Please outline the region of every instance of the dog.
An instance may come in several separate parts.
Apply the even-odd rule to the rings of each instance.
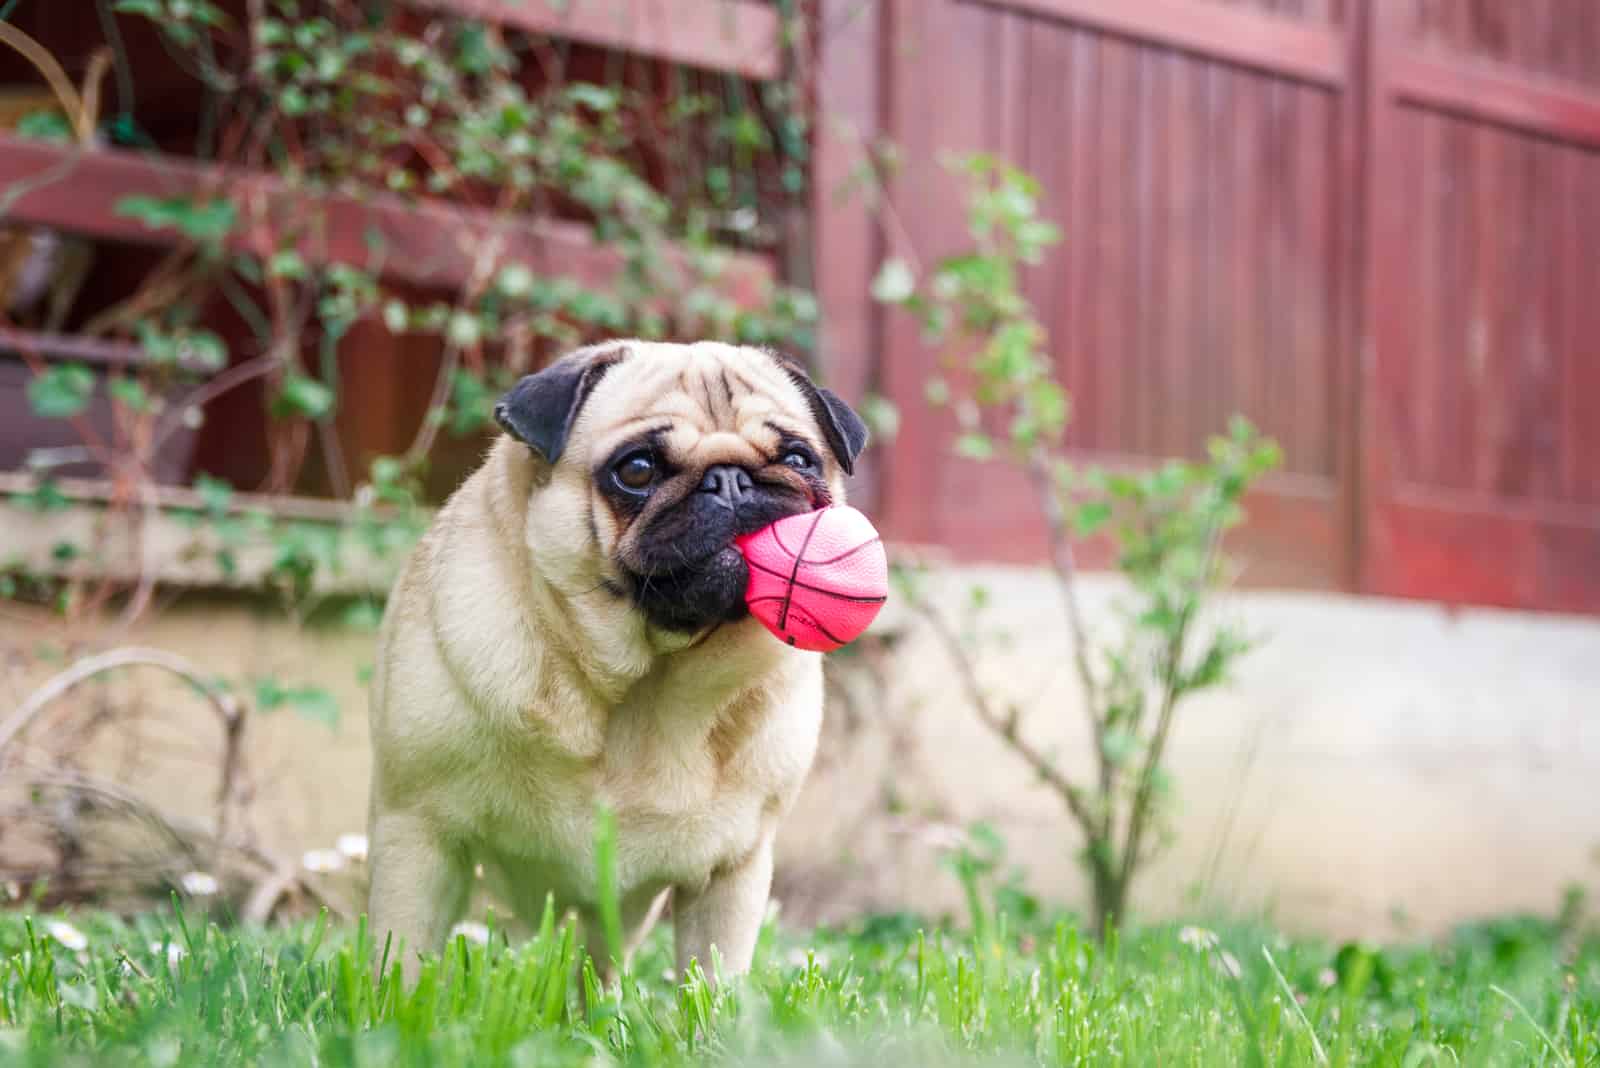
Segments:
[[[476,867],[520,918],[537,918],[549,897],[577,916],[593,956],[608,961],[599,916],[595,813],[603,806],[615,821],[615,880],[627,941],[636,945],[670,895],[680,976],[693,959],[710,971],[715,950],[727,975],[748,971],[770,891],[775,830],[811,767],[822,718],[821,656],[790,648],[764,631],[743,605],[748,570],[733,540],[787,516],[839,503],[868,435],[860,416],[791,361],[763,350],[709,342],[674,344],[627,340],[586,347],[517,382],[494,409],[504,434],[444,506],[402,570],[384,615],[371,700],[370,921],[380,946],[393,939],[412,978],[421,952],[437,952],[465,909]]]

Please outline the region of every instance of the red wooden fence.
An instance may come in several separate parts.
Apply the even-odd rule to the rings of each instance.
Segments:
[[[933,357],[908,319],[868,308],[858,283],[888,251],[926,263],[966,243],[959,183],[938,162],[948,152],[994,151],[1038,175],[1066,242],[1028,281],[1074,403],[1073,448],[1114,461],[1193,452],[1237,410],[1285,445],[1287,467],[1252,504],[1252,522],[1237,543],[1251,580],[1496,604],[1600,610],[1600,420],[1583,420],[1582,397],[1600,397],[1600,156],[1600,13],[1586,0],[1487,5],[1455,0],[911,0],[826,0],[823,110],[850,115],[856,133],[826,137],[820,148],[818,243],[829,323],[824,352],[850,389],[875,384],[902,408],[901,439],[880,460],[873,492],[888,529],[903,539],[942,543],[971,558],[1040,559],[1043,530],[1021,481],[949,454],[950,425],[921,399]],[[894,224],[881,234],[830,198],[827,180],[847,172],[867,136],[891,139],[902,153],[891,192]]]
[[[1403,1],[1381,4],[1374,26],[1373,135],[1374,238],[1368,263],[1373,342],[1364,376],[1371,409],[1362,427],[1365,464],[1363,575],[1368,588],[1408,595],[1576,610],[1600,611],[1600,423],[1590,408],[1600,397],[1600,11],[1592,3],[1534,0],[1508,4]]]

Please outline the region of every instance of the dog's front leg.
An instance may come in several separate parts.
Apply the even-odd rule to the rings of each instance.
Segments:
[[[712,972],[711,948],[715,945],[727,975],[742,974],[749,970],[770,891],[773,868],[773,846],[770,837],[762,841],[755,851],[735,867],[715,871],[704,888],[692,893],[680,888],[674,891],[673,909],[677,971],[681,980],[691,960],[697,960],[708,975]]]
[[[449,846],[424,819],[410,812],[385,812],[375,817],[370,831],[371,851],[371,882],[369,896],[369,918],[377,949],[381,954],[386,938],[391,939],[389,960],[400,959],[406,982],[415,981],[420,964],[419,954],[440,952],[449,931],[465,911],[471,885],[470,866],[465,850]]]

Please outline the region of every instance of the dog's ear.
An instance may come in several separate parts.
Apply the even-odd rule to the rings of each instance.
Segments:
[[[586,399],[605,372],[621,358],[623,351],[620,347],[590,347],[573,352],[536,373],[524,377],[495,405],[494,418],[503,430],[538,454],[547,464],[554,465],[563,453],[572,427]]]
[[[798,364],[782,356],[774,356],[779,365],[800,389],[807,401],[813,416],[835,457],[846,474],[853,475],[855,462],[866,445],[869,435],[867,426],[858,414],[838,395],[825,387],[818,387]]]

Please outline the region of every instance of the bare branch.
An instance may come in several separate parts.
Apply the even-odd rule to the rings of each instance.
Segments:
[[[1051,560],[1072,637],[1074,665],[1079,679],[1096,759],[1100,794],[1108,800],[1112,792],[1115,770],[1103,744],[1106,721],[1102,690],[1089,661],[1088,635],[1076,584],[1077,571],[1071,533],[1049,462],[1049,454],[1041,445],[1030,453],[1028,471],[1034,482],[1046,520]],[[1103,814],[1102,835],[1109,838],[1111,830],[1112,807],[1107,803]]]
[[[0,755],[4,752],[17,735],[49,704],[83,682],[107,671],[130,666],[147,666],[161,669],[183,678],[206,698],[222,721],[225,731],[232,731],[242,712],[236,699],[203,677],[199,669],[183,658],[161,650],[136,647],[124,647],[83,658],[48,680],[31,694],[0,727]]]
[[[978,679],[975,664],[960,639],[933,606],[919,598],[913,601],[913,608],[927,620],[956,668],[969,703],[982,721],[1030,766],[1044,783],[1061,796],[1087,835],[1093,840],[1098,834],[1091,807],[1081,788],[1069,780],[1052,759],[1040,751],[1020,735],[1016,715],[1003,715],[993,707]]]

